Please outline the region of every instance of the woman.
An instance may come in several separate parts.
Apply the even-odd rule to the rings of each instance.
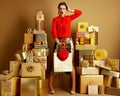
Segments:
[[[82,14],[82,11],[76,9],[72,10],[69,8],[65,2],[60,2],[58,5],[58,16],[54,17],[52,23],[52,33],[51,31],[52,36],[55,41],[54,48],[54,53],[57,49],[56,45],[63,45],[65,44],[61,42],[61,39],[65,40],[69,40],[70,46],[71,44],[70,50],[73,54],[74,51],[73,42],[72,43],[71,32],[71,21],[78,17]],[[73,94],[75,93],[75,70],[73,66],[72,69],[71,75],[72,81],[72,87],[70,93]],[[54,73],[52,69],[51,72],[51,73],[49,77],[49,83],[50,93],[54,94],[53,81],[54,76],[53,72]],[[73,13],[72,15],[65,15],[66,13],[66,11]]]

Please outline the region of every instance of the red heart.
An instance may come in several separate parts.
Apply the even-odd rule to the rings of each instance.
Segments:
[[[57,54],[58,58],[62,61],[66,60],[68,58],[69,52],[66,50],[61,50],[57,52]]]

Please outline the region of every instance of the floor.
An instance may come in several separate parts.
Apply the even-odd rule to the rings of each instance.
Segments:
[[[76,93],[73,95],[69,93],[69,91],[58,89],[56,89],[55,92],[55,94],[48,94],[48,96],[90,96],[86,94],[82,94]],[[89,95],[92,96],[116,96],[114,95],[109,95],[105,94],[107,95],[103,94],[105,95]]]

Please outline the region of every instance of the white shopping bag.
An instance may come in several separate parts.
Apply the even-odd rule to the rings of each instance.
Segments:
[[[63,61],[62,61],[57,57],[57,53],[55,51],[54,55],[54,59],[53,57],[54,61],[53,59],[54,63],[54,72],[71,72],[72,70],[72,53],[69,53],[69,55],[67,59]]]

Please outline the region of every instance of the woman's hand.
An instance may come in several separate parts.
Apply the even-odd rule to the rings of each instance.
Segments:
[[[67,10],[69,12],[74,13],[74,8],[73,10],[71,9],[70,8],[68,5]]]

